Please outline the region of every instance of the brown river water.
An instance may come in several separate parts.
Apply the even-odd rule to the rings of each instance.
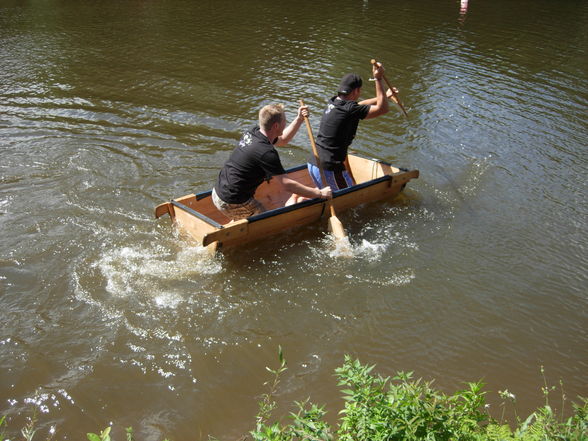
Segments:
[[[500,412],[499,389],[514,392],[520,416],[542,404],[542,365],[549,384],[563,383],[567,397],[588,396],[588,184],[588,2],[580,0],[428,0],[250,1],[128,0],[32,1],[0,0],[0,415],[8,416],[7,434],[16,438],[29,417],[36,414],[39,439],[80,439],[113,423],[116,439],[124,439],[123,428],[132,425],[141,440],[235,439],[253,428],[258,401],[281,344],[289,366],[277,391],[278,415],[293,410],[290,403],[308,398],[326,406],[332,423],[342,403],[333,373],[347,353],[377,367],[383,376],[409,370],[451,393],[468,381],[484,380],[492,410]],[[321,110],[345,72],[357,72],[365,78],[364,97],[371,97],[370,58],[382,60],[388,77],[399,89],[409,115],[406,120],[396,108],[382,118],[362,122],[352,149],[362,154],[422,172],[398,200],[364,206],[339,215],[350,235],[354,256],[348,260],[333,255],[325,221],[210,259],[202,249],[176,232],[167,218],[154,220],[153,207],[172,198],[210,189],[223,162],[262,104],[281,101],[292,119],[300,97],[309,105],[315,134]],[[280,154],[286,168],[303,163],[311,150],[304,128]]]

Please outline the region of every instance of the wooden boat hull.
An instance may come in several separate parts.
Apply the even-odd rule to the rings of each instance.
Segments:
[[[288,206],[283,206],[290,195],[278,192],[271,179],[258,187],[255,196],[269,211],[234,222],[232,222],[216,209],[211,199],[211,190],[201,193],[188,195],[157,206],[155,210],[156,219],[168,213],[178,227],[212,251],[238,246],[283,232],[285,230],[302,226],[318,221],[324,216],[329,216],[326,201],[316,198]],[[356,185],[333,193],[333,203],[338,213],[365,203],[392,198],[398,195],[409,181],[419,176],[419,171],[394,168],[389,164],[381,161],[350,154],[349,159],[350,166]],[[287,171],[289,177],[309,186],[314,186],[305,165]]]

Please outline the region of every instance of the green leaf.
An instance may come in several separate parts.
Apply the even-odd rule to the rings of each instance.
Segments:
[[[110,441],[110,436],[109,436],[111,429],[111,427],[108,427],[102,431],[101,436],[101,441]]]
[[[127,427],[126,429],[125,427],[127,441],[133,441],[133,431],[132,427]]]
[[[101,440],[100,436],[94,433],[87,433],[87,437],[89,441],[101,441]]]

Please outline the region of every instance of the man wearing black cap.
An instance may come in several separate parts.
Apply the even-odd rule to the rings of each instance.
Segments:
[[[376,97],[358,102],[357,101],[361,93],[362,81],[361,77],[352,73],[346,75],[342,78],[337,95],[330,99],[322,117],[316,141],[319,158],[324,170],[327,183],[321,184],[320,172],[313,158],[308,164],[308,169],[316,185],[319,189],[324,185],[330,186],[333,191],[353,185],[353,179],[346,169],[347,153],[348,149],[355,136],[360,120],[373,118],[387,113],[389,109],[387,97],[392,95],[391,91],[384,92],[384,87],[382,81],[384,69],[380,62],[372,66],[373,76],[375,81]]]

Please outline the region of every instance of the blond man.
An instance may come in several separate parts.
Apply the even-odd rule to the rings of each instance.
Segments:
[[[259,112],[258,125],[254,125],[244,133],[239,143],[221,170],[212,194],[214,204],[224,214],[232,220],[238,220],[265,211],[265,207],[254,197],[256,189],[264,180],[275,179],[282,191],[294,194],[290,200],[295,200],[299,197],[310,198],[330,198],[332,195],[330,187],[318,188],[306,186],[288,177],[282,165],[275,146],[284,146],[294,137],[308,112],[307,106],[300,106],[297,116],[288,126],[283,106],[279,104],[270,104],[262,108]]]

